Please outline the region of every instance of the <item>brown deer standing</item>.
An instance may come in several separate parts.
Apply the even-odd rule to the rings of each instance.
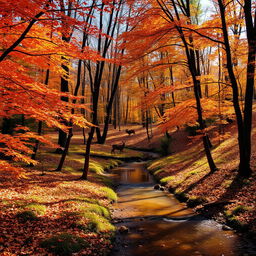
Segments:
[[[135,134],[135,130],[133,129],[127,129],[125,130],[128,135],[130,136],[131,134]]]
[[[114,150],[119,150],[120,152],[120,154],[123,150],[125,146],[125,142],[121,143],[123,144],[113,144],[112,147],[111,153],[114,153],[116,151]]]

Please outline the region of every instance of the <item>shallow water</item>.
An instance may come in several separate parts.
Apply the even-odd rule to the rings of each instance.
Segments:
[[[211,220],[207,220],[197,215],[184,204],[179,202],[169,193],[153,189],[154,182],[148,173],[145,168],[145,163],[129,163],[124,166],[113,169],[112,173],[114,174],[116,181],[120,183],[118,190],[119,199],[114,210],[114,219],[117,226],[125,226],[129,228],[128,234],[118,234],[115,247],[112,252],[111,256],[135,256],[139,255],[152,256],[197,256],[201,255],[210,256],[225,256],[256,255],[256,250],[253,245],[244,241],[232,231],[223,231],[221,225]]]

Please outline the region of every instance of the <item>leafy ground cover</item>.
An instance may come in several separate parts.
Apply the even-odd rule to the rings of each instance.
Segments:
[[[104,255],[111,249],[112,240],[115,228],[111,223],[111,217],[109,209],[111,203],[117,200],[116,194],[112,188],[112,182],[105,170],[120,164],[122,160],[116,159],[104,159],[97,157],[92,157],[90,164],[90,172],[88,181],[84,181],[79,179],[83,165],[83,153],[84,147],[75,142],[71,147],[62,172],[54,172],[60,157],[60,155],[53,153],[55,149],[42,149],[38,156],[39,164],[33,168],[27,166],[25,176],[18,180],[13,180],[5,176],[1,181],[0,190],[0,210],[0,255]],[[109,150],[109,146],[101,146],[102,154]],[[129,151],[128,155],[138,156],[135,151]],[[100,150],[95,144],[92,148],[100,154]],[[125,156],[126,150],[124,150],[123,156]]]
[[[54,172],[61,155],[53,153],[55,149],[41,148],[38,156],[39,164],[34,167],[26,168],[26,175],[17,181],[5,176],[0,185],[0,230],[0,255],[72,255],[105,255],[111,247],[114,228],[111,224],[111,219],[109,208],[112,202],[116,200],[116,195],[112,188],[113,184],[105,170],[115,166],[123,162],[117,157],[142,157],[141,153],[125,148],[122,154],[116,153],[111,155],[111,145],[123,142],[129,147],[148,149],[159,147],[161,133],[154,128],[154,137],[149,141],[147,140],[145,130],[138,126],[128,126],[136,130],[136,134],[128,136],[125,132],[125,126],[121,131],[111,130],[106,145],[93,144],[94,156],[91,158],[89,180],[85,181],[79,180],[84,158],[84,146],[81,146],[82,137],[80,131],[76,131],[74,138],[62,172]],[[202,147],[199,142],[191,142],[184,130],[173,131],[171,143],[172,154],[153,161],[149,164],[149,169],[155,176],[181,199],[185,200],[199,211],[203,210],[210,217],[215,217],[232,225],[250,229],[255,232],[256,227],[255,220],[256,187],[255,176],[255,144],[253,150],[252,165],[254,169],[253,177],[246,179],[237,179],[237,173],[235,169],[238,163],[235,159],[237,158],[236,136],[231,125],[227,130],[234,136],[226,140],[214,140],[213,156],[220,170],[213,174],[208,174],[208,168]],[[101,153],[104,156],[116,156],[116,158],[100,158]],[[230,202],[226,204],[213,204],[218,202]],[[256,133],[254,129],[253,142],[256,138]]]
[[[228,139],[222,140],[215,139],[213,142],[214,146],[212,150],[213,157],[219,169],[214,173],[209,173],[209,169],[206,158],[202,149],[203,147],[200,142],[191,142],[184,131],[177,131],[172,134],[174,140],[184,145],[179,144],[179,149],[174,153],[168,156],[152,161],[148,168],[154,175],[158,181],[164,185],[182,201],[186,201],[189,206],[194,207],[197,211],[205,214],[209,217],[213,217],[222,222],[224,222],[239,230],[244,230],[256,233],[256,212],[255,208],[256,202],[256,148],[253,144],[252,162],[253,174],[251,178],[238,178],[237,172],[238,160],[237,134],[235,132],[235,125],[229,125],[226,132],[231,134]],[[256,141],[256,130],[254,121],[253,137],[252,141]],[[183,141],[179,140],[181,136],[185,139]],[[175,152],[175,143],[172,147]]]

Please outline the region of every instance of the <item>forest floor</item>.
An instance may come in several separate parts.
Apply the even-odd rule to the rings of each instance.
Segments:
[[[77,133],[74,138],[62,172],[54,172],[61,155],[54,153],[55,149],[42,147],[38,155],[39,164],[34,167],[24,166],[26,170],[23,177],[17,180],[7,175],[0,177],[0,256],[29,255],[98,255],[105,255],[111,248],[115,228],[111,223],[111,216],[109,208],[117,198],[116,194],[113,190],[113,183],[109,174],[104,171],[120,164],[123,159],[134,157],[142,157],[142,153],[126,149],[124,153],[111,154],[111,145],[92,145],[93,156],[90,161],[90,169],[88,181],[80,180],[84,159],[84,145],[82,145],[82,136]],[[108,159],[97,157],[97,155],[112,156]]]
[[[148,141],[145,129],[138,125],[129,125],[116,130],[110,127],[108,138],[105,145],[93,144],[88,181],[80,180],[83,163],[85,146],[81,144],[83,140],[80,129],[76,129],[72,140],[72,144],[62,172],[54,172],[60,157],[53,149],[42,147],[38,156],[39,164],[34,167],[25,167],[26,171],[25,176],[18,180],[6,176],[0,182],[0,255],[6,256],[23,255],[71,255],[71,252],[79,252],[72,255],[104,255],[111,247],[114,229],[111,223],[110,209],[112,204],[117,198],[113,188],[111,176],[104,171],[118,165],[125,159],[142,158],[144,153],[133,149],[166,151],[166,139],[157,127],[153,126],[152,131],[153,137]],[[210,134],[213,145],[212,153],[219,170],[209,175],[209,170],[200,140],[190,138],[184,129],[170,131],[170,154],[150,162],[148,168],[158,181],[163,184],[181,200],[186,201],[189,206],[206,215],[241,230],[256,232],[255,208],[256,202],[256,147],[253,143],[252,160],[253,176],[247,179],[237,179],[238,156],[237,137],[235,124],[230,124],[225,127],[225,138],[217,136],[213,130]],[[121,143],[125,141],[126,147],[122,153],[111,154],[112,145]],[[253,136],[252,143],[256,138],[256,116],[254,111],[253,122]],[[135,134],[129,135],[125,132],[126,128],[135,130]],[[51,133],[56,142],[57,134]]]
[[[162,152],[165,144],[169,142],[169,154],[156,160],[151,161],[148,167],[149,171],[153,174],[157,181],[163,185],[181,201],[186,202],[189,207],[209,218],[212,218],[239,231],[250,232],[256,238],[256,144],[256,105],[254,105],[252,139],[252,155],[251,159],[252,177],[248,178],[239,178],[237,170],[239,162],[237,136],[237,130],[235,121],[231,124],[224,125],[224,134],[219,135],[218,128],[208,132],[213,145],[212,152],[213,157],[218,169],[215,173],[209,173],[209,168],[202,145],[201,138],[190,136],[185,129],[175,129],[169,131],[170,137],[169,141],[163,136],[163,132],[153,126],[152,131],[153,137],[148,141],[145,129],[137,125],[130,125],[127,129],[134,129],[135,134],[129,136],[124,132],[127,127],[123,127],[121,131],[111,129],[107,142],[109,144],[125,142],[128,147]]]
[[[239,162],[237,139],[237,132],[235,122],[225,126],[225,139],[217,136],[214,130],[209,133],[213,145],[212,152],[213,157],[218,169],[215,173],[209,173],[209,167],[204,152],[202,143],[196,139],[191,139],[184,130],[176,131],[171,134],[171,148],[172,154],[153,161],[149,164],[148,169],[162,185],[163,185],[181,201],[185,202],[196,211],[203,214],[209,218],[213,218],[220,222],[228,225],[239,231],[250,232],[256,240],[256,149],[255,140],[256,142],[256,109],[254,106],[253,121],[252,144],[252,155],[251,159],[252,175],[250,178],[239,178],[237,170]]]

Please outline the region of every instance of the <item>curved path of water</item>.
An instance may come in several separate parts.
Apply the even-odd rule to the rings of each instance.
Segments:
[[[113,169],[112,173],[119,184],[117,192],[119,197],[118,203],[114,207],[114,221],[119,229],[123,226],[120,233],[118,234],[116,244],[112,252],[111,256],[200,256],[239,256],[256,255],[256,250],[254,246],[244,241],[232,231],[226,231],[222,230],[222,226],[214,221],[205,219],[197,215],[184,204],[180,203],[171,195],[167,192],[153,189],[154,182],[145,168],[145,163],[137,162],[139,163],[129,163],[117,168]],[[127,233],[124,227],[128,227],[129,231]]]

